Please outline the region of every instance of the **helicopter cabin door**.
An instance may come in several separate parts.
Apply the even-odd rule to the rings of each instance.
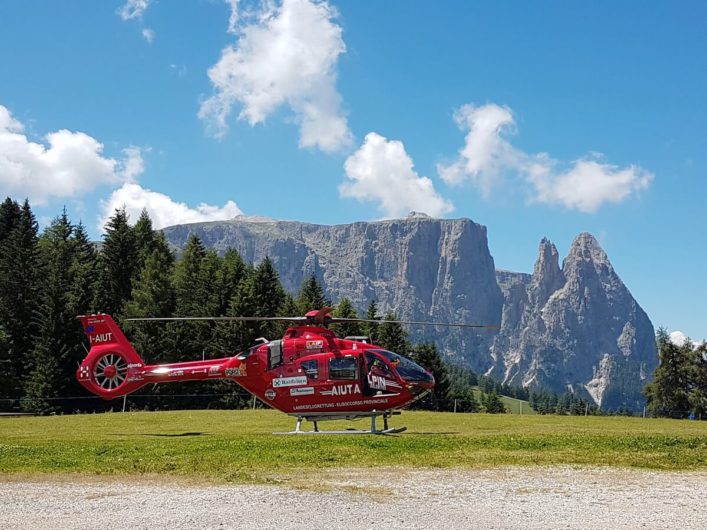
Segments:
[[[362,370],[364,395],[373,395],[390,394],[399,392],[402,388],[392,370],[389,368],[387,360],[370,350],[365,350],[365,370]]]

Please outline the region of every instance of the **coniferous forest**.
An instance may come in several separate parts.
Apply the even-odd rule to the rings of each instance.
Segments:
[[[63,210],[41,233],[28,200],[21,204],[8,198],[0,206],[0,409],[45,413],[104,410],[123,406],[88,394],[76,381],[75,370],[86,354],[86,343],[77,315],[101,312],[112,314],[143,358],[150,364],[193,360],[204,357],[220,357],[245,350],[259,337],[280,337],[288,325],[275,322],[123,322],[129,317],[248,316],[298,316],[333,303],[335,316],[352,318],[359,316],[349,299],[329,300],[316,276],[306,278],[298,292],[286,293],[269,257],[256,264],[246,263],[233,248],[220,257],[193,235],[178,258],[161,232],[155,231],[145,210],[133,225],[124,210],[116,210],[107,223],[101,243],[91,242],[82,223],[74,224]],[[437,382],[435,392],[415,407],[463,412],[506,412],[500,394],[529,402],[537,413],[592,414],[602,412],[581,397],[568,393],[562,396],[505,385],[466,368],[444,364],[434,344],[411,344],[404,329],[397,323],[346,323],[331,326],[339,336],[366,335],[376,344],[409,357],[432,372]],[[706,349],[672,348],[664,333],[658,337],[662,362],[647,392],[651,413],[666,416],[687,416],[690,412],[704,414],[707,376]],[[254,404],[250,396],[231,381],[170,383],[144,388],[130,398],[130,407],[156,409],[179,408],[237,408]],[[362,317],[370,319],[382,318],[373,299]],[[395,320],[395,313],[383,314],[383,320]]]

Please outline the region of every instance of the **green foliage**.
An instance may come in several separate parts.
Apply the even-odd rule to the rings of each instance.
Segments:
[[[493,414],[506,413],[507,411],[503,403],[496,392],[494,391],[490,393],[485,395],[482,400],[482,404],[484,408],[486,413]]]
[[[375,332],[375,339],[374,343],[382,347],[387,350],[406,356],[410,347],[407,338],[407,334],[400,323],[395,322],[384,322],[377,325]],[[398,320],[397,316],[393,313],[389,312],[383,317],[382,321],[393,321]]]
[[[323,286],[322,286],[313,273],[310,277],[304,280],[295,300],[301,315],[314,310],[318,310],[331,305],[331,301],[325,297]]]
[[[377,344],[378,328],[379,324],[372,322],[367,322],[362,326],[362,330],[364,333],[364,335],[368,336],[372,343]],[[377,315],[378,309],[377,304],[375,300],[371,300],[366,310],[365,319],[370,321],[379,320],[379,318]]]
[[[425,343],[414,346],[411,350],[411,359],[419,365],[431,372],[435,380],[435,387],[433,393],[429,396],[423,399],[422,408],[437,410],[449,409],[448,404],[449,400],[450,384],[447,371],[447,367],[443,362],[434,344],[432,343]]]
[[[133,279],[137,276],[139,265],[139,251],[136,245],[135,233],[128,223],[128,216],[125,209],[117,209],[106,225],[104,239],[99,258],[100,276],[96,307],[116,317],[122,315],[124,306],[131,296]]]
[[[707,408],[707,358],[707,347],[703,344],[696,348],[688,338],[681,347],[673,343],[665,329],[661,328],[656,335],[659,357],[659,364],[655,371],[653,381],[645,388],[644,393],[647,399],[647,407],[653,415],[676,418],[684,418],[690,415],[704,415]]]
[[[22,392],[22,383],[33,367],[32,354],[39,327],[38,312],[41,289],[41,278],[37,223],[28,201],[21,206],[4,201],[2,211],[2,238],[0,242],[0,323],[6,332],[6,343],[4,355],[9,362],[2,363],[0,369],[9,386],[2,390],[7,395],[16,396]]]
[[[345,323],[333,324],[331,327],[332,331],[340,337],[353,336],[362,336],[364,332],[360,323],[358,322],[349,322]],[[343,297],[338,303],[332,314],[333,317],[355,319],[359,317],[351,301],[347,297]]]

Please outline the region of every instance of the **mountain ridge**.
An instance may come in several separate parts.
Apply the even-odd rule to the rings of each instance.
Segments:
[[[558,249],[546,238],[542,238],[533,274],[497,270],[489,250],[486,227],[468,219],[435,219],[415,212],[407,218],[334,225],[326,225],[239,216],[231,220],[168,227],[163,230],[170,243],[179,251],[192,233],[200,237],[206,246],[222,253],[234,247],[247,262],[256,263],[269,256],[280,276],[284,287],[293,293],[306,277],[315,274],[332,300],[347,296],[361,313],[372,298],[377,301],[381,312],[394,311],[401,319],[496,324],[496,331],[409,329],[413,341],[434,340],[448,358],[506,382],[559,391],[572,390],[608,408],[643,406],[641,390],[657,363],[653,325],[615,272],[603,249],[591,234],[584,232],[576,237],[560,267]]]

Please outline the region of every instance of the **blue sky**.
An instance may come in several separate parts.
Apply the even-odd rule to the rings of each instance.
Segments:
[[[563,257],[577,233],[588,230],[598,238],[621,277],[655,324],[701,339],[707,337],[707,182],[707,32],[707,5],[702,2],[513,2],[329,1],[289,0],[278,2],[204,0],[58,1],[0,2],[0,195],[30,199],[44,224],[65,205],[74,221],[82,220],[98,239],[101,222],[114,206],[125,204],[132,212],[146,206],[159,224],[231,217],[239,213],[328,224],[404,216],[412,209],[447,218],[468,217],[488,227],[490,249],[499,268],[531,272],[541,237],[550,237]]]

